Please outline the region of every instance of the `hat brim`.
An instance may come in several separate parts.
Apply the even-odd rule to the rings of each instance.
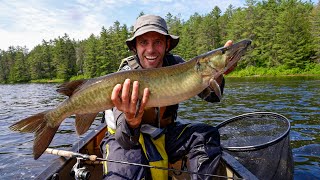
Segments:
[[[135,48],[135,38],[148,32],[156,32],[164,35],[170,38],[170,46],[168,50],[169,51],[173,49],[178,45],[179,41],[179,36],[172,35],[164,32],[163,30],[151,26],[148,26],[144,27],[135,32],[134,36],[126,40],[126,43],[128,47],[130,50],[134,50]]]

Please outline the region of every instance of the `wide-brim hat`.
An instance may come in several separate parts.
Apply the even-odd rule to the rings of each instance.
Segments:
[[[169,51],[176,47],[179,42],[179,36],[177,36],[169,34],[166,22],[164,19],[159,16],[153,15],[143,15],[138,18],[134,26],[133,35],[132,37],[126,40],[126,43],[130,50],[134,50],[135,48],[135,41],[134,41],[136,37],[151,31],[157,32],[166,36],[170,38],[170,46],[168,50]]]

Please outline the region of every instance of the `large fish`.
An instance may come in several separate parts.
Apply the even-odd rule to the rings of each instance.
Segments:
[[[252,41],[244,40],[230,46],[217,49],[206,53],[196,57],[187,62],[172,66],[153,69],[146,69],[117,72],[100,77],[86,80],[78,80],[65,83],[58,87],[58,92],[70,97],[53,109],[45,111],[22,120],[10,126],[11,130],[23,132],[34,132],[35,136],[33,148],[34,159],[38,159],[49,145],[62,121],[75,113],[75,123],[77,134],[82,134],[87,131],[98,113],[104,110],[112,108],[113,104],[110,98],[113,89],[116,84],[122,84],[127,79],[134,81],[139,81],[139,97],[142,97],[143,88],[149,88],[150,94],[146,107],[161,107],[176,104],[195,96],[201,92],[209,86],[219,92],[215,79],[228,70],[238,62]]]

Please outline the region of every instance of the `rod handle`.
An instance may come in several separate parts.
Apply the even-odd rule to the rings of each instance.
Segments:
[[[69,157],[69,158],[73,157],[73,153],[72,151],[60,150],[49,148],[48,147],[45,151],[45,153],[50,154],[61,156],[65,157]]]
[[[47,148],[45,151],[45,153],[61,156],[66,157],[72,158],[75,157],[81,157],[85,159],[89,159],[91,161],[96,161],[97,157],[96,155],[89,155],[77,153],[71,151],[61,150],[54,149],[50,148]]]

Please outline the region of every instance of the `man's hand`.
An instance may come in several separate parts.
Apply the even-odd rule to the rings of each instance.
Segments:
[[[235,64],[227,70],[224,74],[226,75],[233,71],[234,69],[237,65],[237,63]],[[229,40],[225,43],[224,47],[231,46],[233,43],[233,41]]]
[[[150,93],[149,89],[147,88],[144,89],[143,96],[140,102],[140,107],[137,107],[137,105],[139,97],[139,85],[138,81],[134,81],[132,87],[132,92],[130,95],[130,79],[126,79],[122,85],[121,84],[117,84],[114,88],[112,92],[111,99],[116,108],[124,113],[125,115],[126,120],[128,124],[131,128],[136,128],[140,126],[145,106],[148,100]]]
[[[221,84],[223,79],[223,75],[220,75],[216,80],[216,81],[220,86]],[[224,47],[230,46],[234,43],[230,40],[229,40],[225,43]],[[232,70],[233,72],[233,70],[236,66],[236,64],[229,69],[229,70],[224,73],[225,75],[231,72]]]

